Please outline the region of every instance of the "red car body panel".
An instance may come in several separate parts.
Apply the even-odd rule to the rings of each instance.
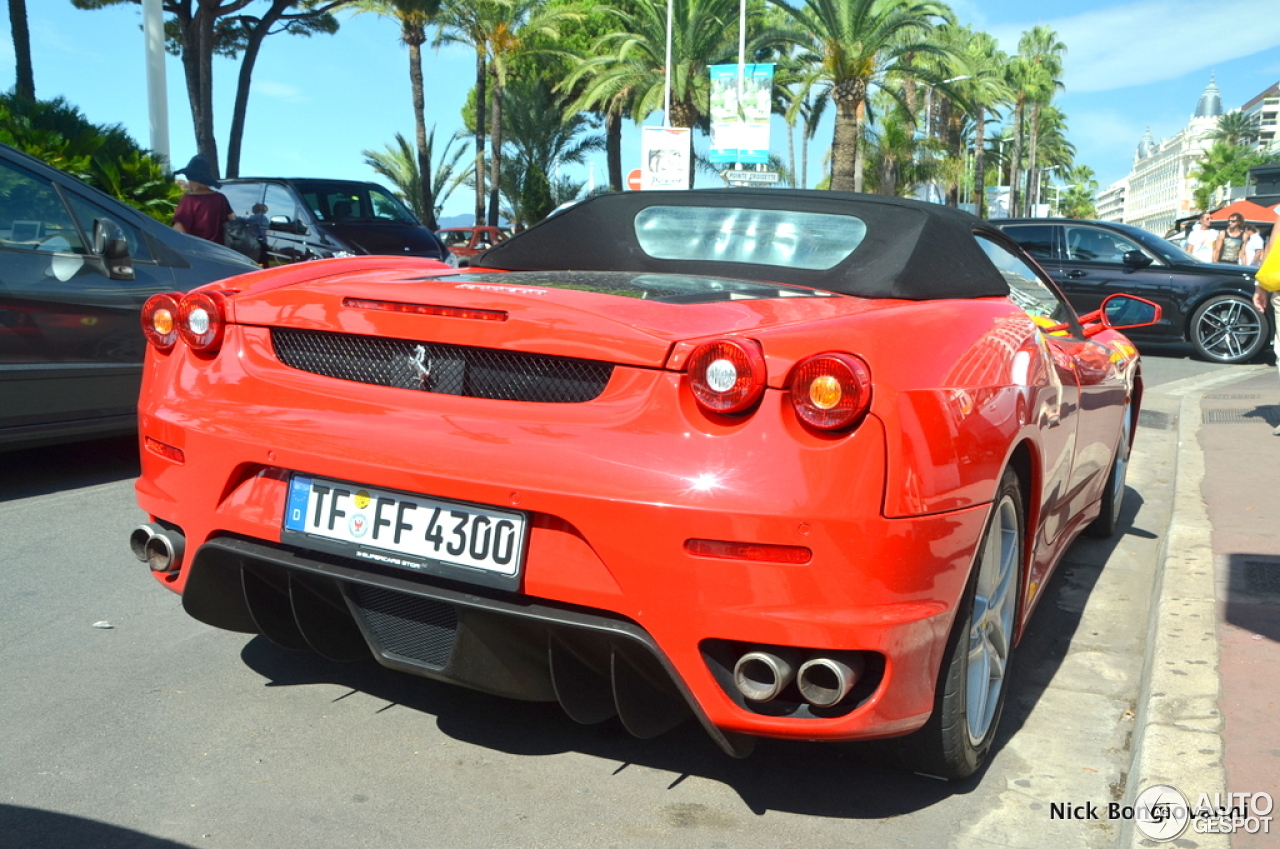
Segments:
[[[931,713],[944,649],[1003,470],[1019,467],[1027,486],[1028,561],[1022,573],[1018,622],[1024,622],[1066,546],[1096,515],[1123,416],[1135,400],[1136,352],[1113,330],[1087,338],[1048,334],[1007,298],[917,301],[839,297],[767,298],[676,304],[542,285],[531,275],[459,271],[415,260],[357,257],[266,271],[227,281],[227,332],[215,355],[178,345],[171,351],[149,350],[139,408],[142,459],[138,501],[152,519],[181,529],[189,553],[225,537],[280,545],[292,473],[524,512],[531,524],[516,598],[593,612],[640,626],[704,725],[723,733],[833,740],[898,735],[919,727]],[[271,340],[280,327],[608,361],[615,367],[601,395],[585,404],[497,401],[341,380],[282,365]],[[772,715],[747,709],[726,688],[707,655],[717,641],[746,645],[814,647],[883,657],[878,685],[856,708],[832,715]],[[788,380],[798,363],[825,350],[848,350],[867,362],[875,379],[870,410],[852,431],[825,434],[803,425],[791,407]],[[726,337],[752,339],[762,348],[768,375],[762,399],[744,416],[710,415],[693,398],[684,364],[701,341]],[[813,558],[803,565],[718,558],[691,553],[685,542],[698,539],[808,548]],[[496,321],[353,307],[348,299],[506,313]],[[174,593],[186,591],[193,557],[157,576]],[[148,439],[181,451],[181,463],[148,447]],[[927,355],[902,346],[907,337],[931,340]]]

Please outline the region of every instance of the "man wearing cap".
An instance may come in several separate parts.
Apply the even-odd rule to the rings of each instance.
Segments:
[[[187,189],[178,204],[174,214],[173,227],[180,232],[191,234],[224,245],[223,228],[225,221],[236,217],[226,197],[214,190],[220,186],[208,159],[204,155],[196,154],[186,166],[174,172],[175,176],[181,174],[186,175]]]
[[[1274,293],[1267,291],[1255,282],[1253,302],[1256,307],[1265,317],[1268,303],[1268,297],[1272,296],[1272,306],[1280,306],[1276,301],[1280,301],[1280,292]],[[1266,246],[1258,260],[1260,264],[1265,263],[1266,259],[1274,248],[1277,238],[1280,234],[1280,205],[1277,205],[1274,210],[1278,219],[1277,224],[1273,226],[1272,232]],[[1280,319],[1277,319],[1276,335],[1273,346],[1277,356],[1277,367],[1280,368]],[[1273,435],[1280,436],[1280,424],[1273,429]]]

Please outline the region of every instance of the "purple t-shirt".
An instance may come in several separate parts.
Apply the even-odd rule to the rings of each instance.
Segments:
[[[217,192],[206,194],[195,194],[187,192],[183,195],[179,202],[174,215],[174,223],[181,224],[185,232],[223,245],[223,224],[234,212],[225,196]]]

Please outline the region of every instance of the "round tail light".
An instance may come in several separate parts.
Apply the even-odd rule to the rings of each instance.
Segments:
[[[147,340],[157,349],[166,352],[173,348],[179,336],[178,322],[180,294],[176,293],[154,294],[144,304],[141,315],[142,329]]]
[[[871,397],[871,381],[869,369],[864,361],[854,355],[839,353],[826,353],[806,359],[796,367],[790,382],[790,395],[792,404],[799,418],[805,423],[817,429],[832,431],[850,428],[858,423],[869,409]]]
[[[210,291],[191,293],[185,296],[180,305],[178,316],[178,329],[183,339],[194,351],[215,352],[220,347],[225,327],[225,300],[221,293]]]
[[[723,339],[700,345],[689,357],[687,367],[693,394],[700,406],[709,411],[722,414],[731,414],[744,411],[756,403],[765,390],[766,370],[763,354],[758,344],[752,340]]]

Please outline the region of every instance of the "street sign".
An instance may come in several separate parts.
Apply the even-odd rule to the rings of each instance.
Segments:
[[[637,168],[630,171],[627,177],[627,189],[637,191],[642,188],[642,174],[641,170]]]
[[[720,176],[732,183],[740,182],[745,183],[776,183],[781,178],[777,172],[767,171],[741,170],[727,169],[720,172]]]

